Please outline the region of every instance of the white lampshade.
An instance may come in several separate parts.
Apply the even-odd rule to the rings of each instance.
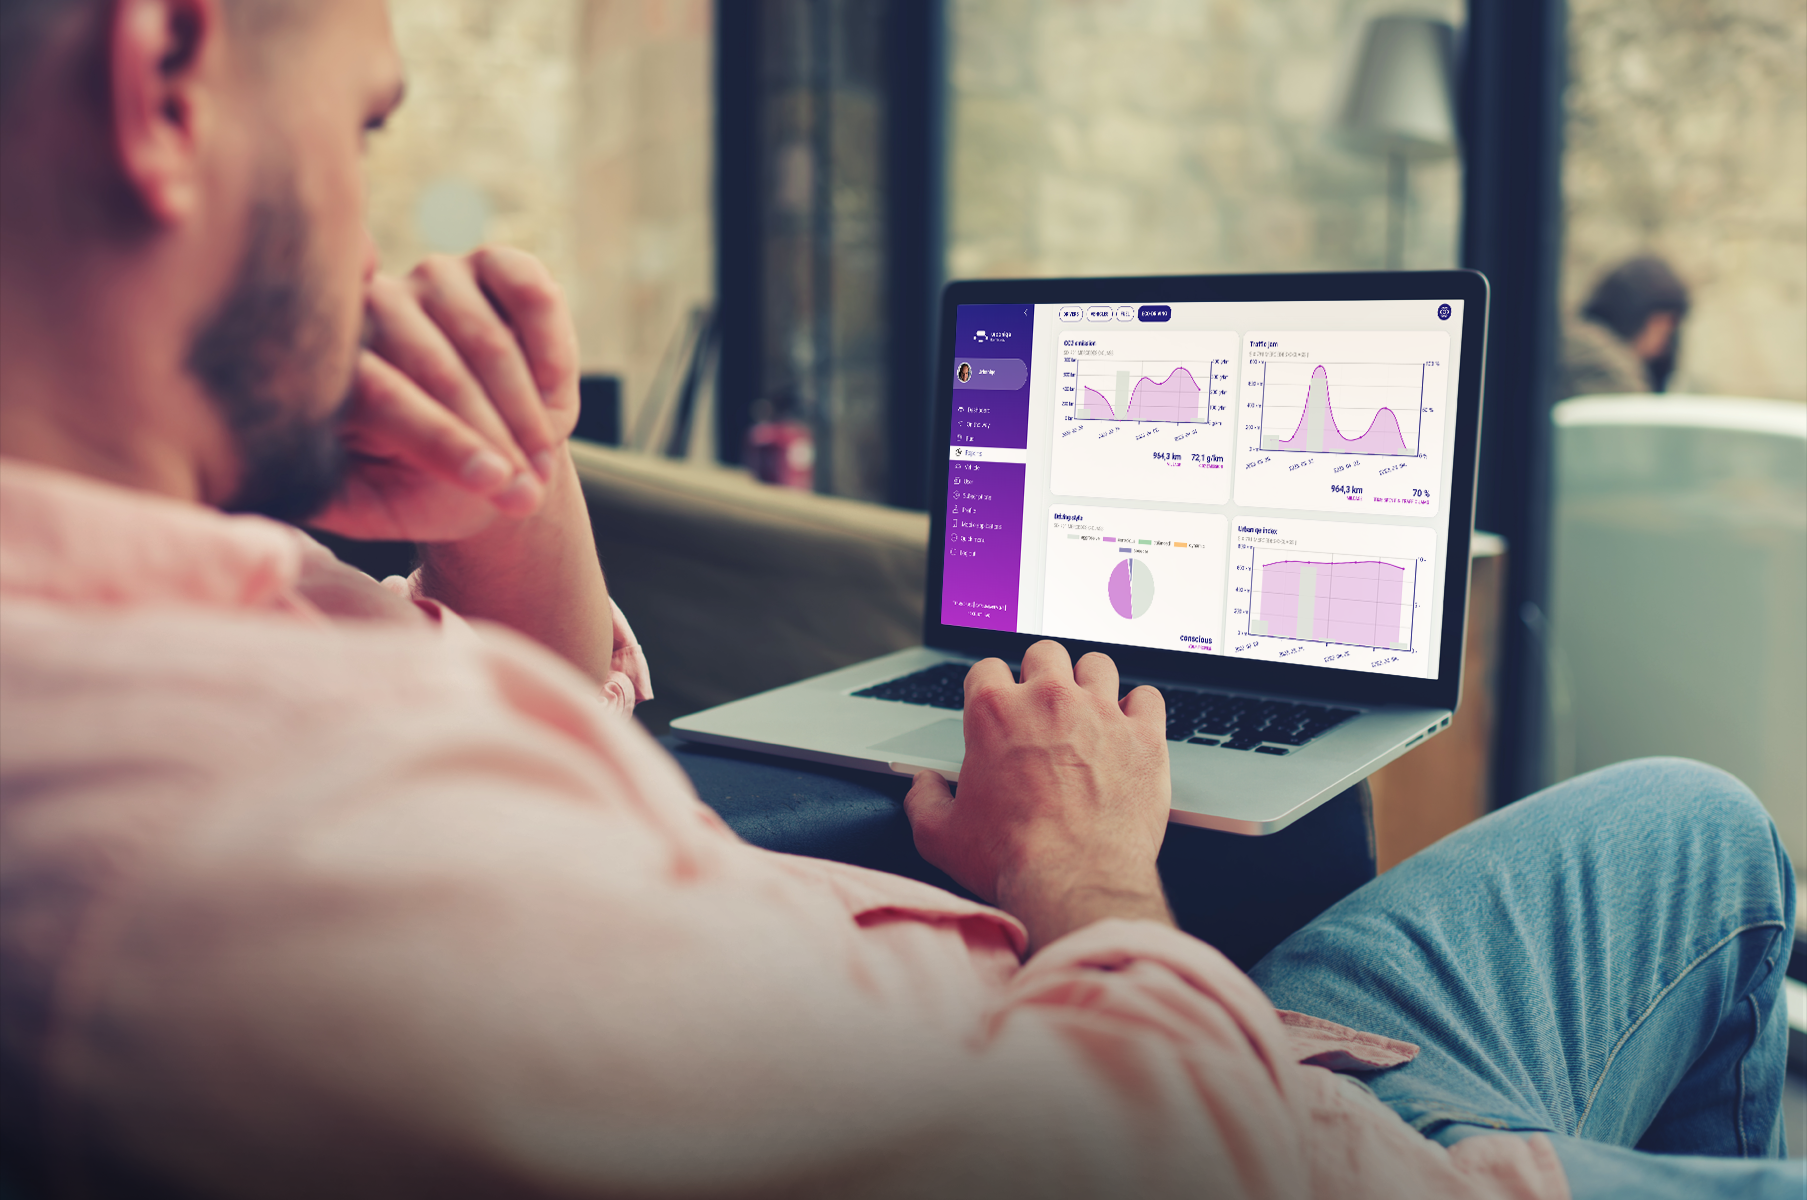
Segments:
[[[1456,149],[1453,86],[1454,29],[1446,22],[1426,16],[1390,15],[1376,18],[1368,24],[1360,59],[1345,106],[1339,132],[1342,140],[1354,148],[1371,153],[1420,158],[1444,157]]]

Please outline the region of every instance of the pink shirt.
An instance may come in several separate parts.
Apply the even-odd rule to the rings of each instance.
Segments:
[[[1565,1197],[1568,1191],[1547,1138],[1482,1135],[1446,1149],[1418,1135],[1363,1090],[1322,1067],[1404,1062],[1412,1047],[1277,1010],[1212,947],[1156,923],[1104,921],[1019,961],[1024,931],[1010,916],[900,877],[752,848],[732,834],[624,711],[646,680],[630,635],[618,624],[617,676],[605,691],[530,641],[344,573],[297,532],[9,462],[0,467],[0,1028],[6,1123],[41,1151],[55,1178],[130,1192],[147,1177],[230,1196],[745,1195],[904,1196]]]

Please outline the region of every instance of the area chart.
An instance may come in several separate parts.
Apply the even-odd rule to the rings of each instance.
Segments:
[[[1226,651],[1236,657],[1420,677],[1434,673],[1440,628],[1435,531],[1430,527],[1240,515],[1233,522]]]
[[[1362,418],[1367,420],[1366,428],[1352,436],[1345,432],[1332,396],[1329,365],[1319,364],[1312,369],[1305,406],[1289,436],[1271,432],[1263,414],[1262,449],[1322,453],[1404,456],[1412,455],[1398,410],[1404,405],[1377,406],[1355,413],[1351,428],[1361,428]],[[1395,377],[1418,372],[1417,398],[1405,415],[1411,425],[1412,445],[1416,446],[1422,425],[1424,364],[1386,364]],[[1262,362],[1264,410],[1267,392],[1266,378],[1274,369],[1274,364]],[[1374,373],[1378,363],[1352,367],[1350,373]]]
[[[1234,445],[1234,367],[1242,346],[1235,332],[1182,329],[1063,329],[1054,354],[1055,403],[1052,407],[1050,490],[1057,496],[1222,504],[1230,499]]]
[[[1164,376],[1140,374],[1131,369],[1117,369],[1108,379],[1096,373],[1081,373],[1079,420],[1222,424],[1221,412],[1214,423],[1211,418],[1208,387],[1214,375],[1227,381],[1229,360],[1206,364],[1203,387],[1193,369],[1183,365],[1173,366]]]
[[[1453,412],[1451,338],[1444,330],[1250,332],[1246,337],[1241,368],[1235,501],[1249,507],[1428,517],[1440,512]]]
[[[1325,555],[1309,558],[1264,556],[1252,548],[1249,553],[1254,596],[1246,631],[1253,634],[1351,646],[1411,651],[1414,616],[1409,599],[1416,591],[1412,584],[1418,563]]]

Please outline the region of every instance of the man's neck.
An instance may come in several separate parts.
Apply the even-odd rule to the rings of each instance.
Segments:
[[[9,263],[6,277],[0,277],[0,395],[0,454],[183,500],[201,502],[223,495],[224,481],[211,478],[206,463],[231,460],[224,432],[198,382],[187,372],[183,360],[184,339],[173,329],[169,314],[143,302],[130,278],[116,278],[109,286],[65,276],[46,287],[21,282]]]

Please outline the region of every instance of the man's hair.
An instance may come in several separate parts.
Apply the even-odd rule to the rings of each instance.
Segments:
[[[0,0],[0,107],[8,104],[14,87],[36,59],[56,22],[97,7],[104,0]],[[277,20],[309,0],[223,0],[223,7],[229,21],[242,32],[261,33]]]
[[[1678,318],[1688,313],[1689,295],[1686,286],[1663,259],[1653,256],[1642,256],[1623,263],[1603,278],[1582,310],[1583,317],[1612,329],[1621,339],[1629,341],[1637,337],[1652,315],[1659,312],[1673,312]]]
[[[0,0],[0,104],[4,104],[27,66],[35,59],[50,25],[55,18],[73,11],[92,0]]]

